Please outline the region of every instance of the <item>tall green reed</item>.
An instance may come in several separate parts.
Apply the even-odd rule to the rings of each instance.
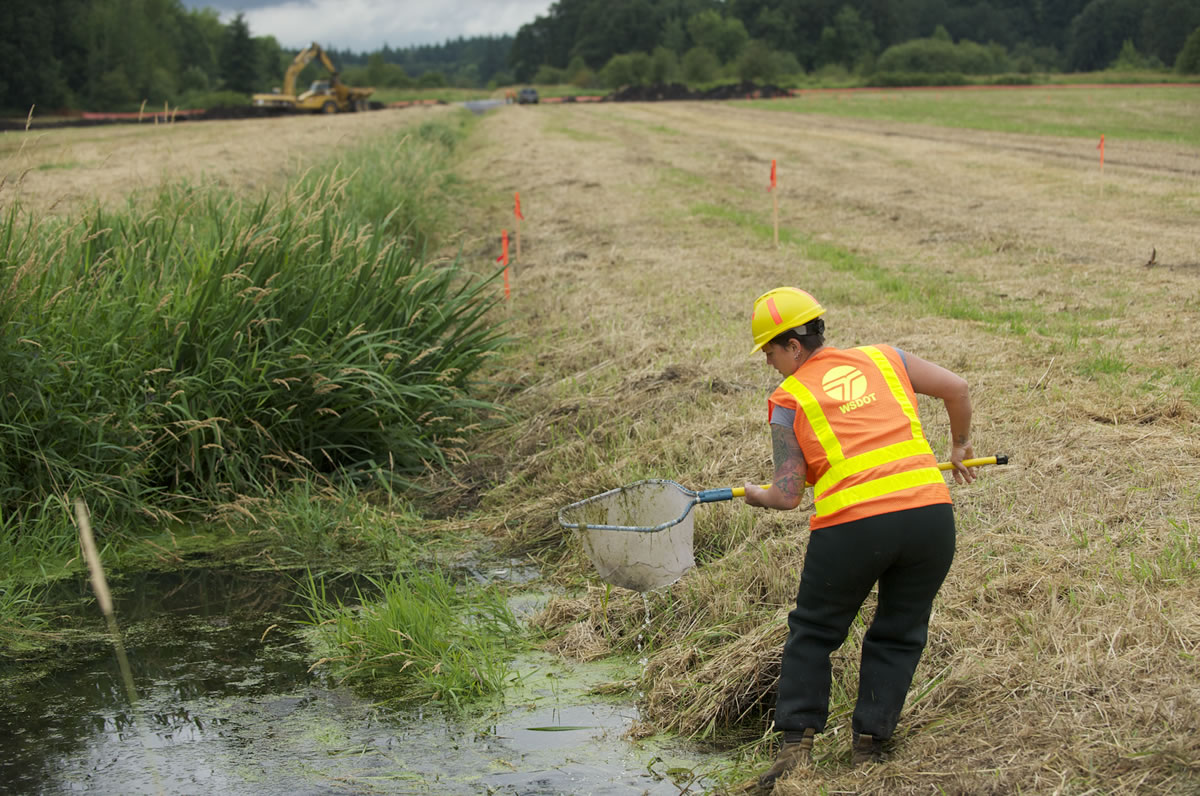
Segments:
[[[444,130],[423,127],[402,139],[367,146],[324,173],[311,172],[280,195],[249,203],[218,189],[178,185],[167,188],[148,207],[115,213],[98,210],[73,221],[34,220],[12,208],[0,225],[0,515],[28,523],[67,504],[66,495],[82,491],[106,526],[139,517],[163,519],[209,516],[248,497],[269,495],[291,480],[353,475],[401,481],[424,468],[451,464],[478,413],[491,407],[475,397],[473,376],[503,341],[489,314],[497,291],[457,262],[429,262],[424,251],[437,240],[452,201],[443,172],[459,134],[453,123]]]
[[[31,583],[5,584],[5,588],[0,589],[0,649],[6,655],[18,654],[29,649],[36,648],[38,641],[48,635],[44,630],[48,623],[47,613],[44,608],[41,590]]]

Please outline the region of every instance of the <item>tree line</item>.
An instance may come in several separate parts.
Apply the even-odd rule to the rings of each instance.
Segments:
[[[518,81],[651,82],[672,75],[697,83],[731,76],[750,77],[839,69],[861,74],[883,71],[984,73],[1104,70],[1111,67],[1167,68],[1183,60],[1181,72],[1191,63],[1185,49],[1190,33],[1200,28],[1200,4],[1193,0],[557,0],[548,11],[517,31],[509,61]]]
[[[27,109],[34,105],[45,111],[60,108],[122,109],[142,102],[179,104],[184,97],[222,90],[244,94],[281,77],[281,48],[272,37],[251,38],[244,21],[223,25],[215,10],[186,10],[178,0],[5,0],[0,10],[0,108]]]
[[[521,27],[515,35],[458,38],[444,43],[363,53],[326,47],[348,83],[381,87],[440,86],[484,87],[526,82],[612,86],[683,79],[696,84],[731,77],[762,79],[841,69],[847,74],[989,74],[1001,72],[1089,71],[1110,68],[1168,68],[1200,74],[1200,3],[1195,0],[557,0],[544,15]],[[141,104],[204,107],[245,102],[248,94],[278,86],[295,53],[270,36],[252,36],[242,15],[223,23],[215,9],[186,9],[180,0],[3,0],[0,11],[0,109],[23,113],[35,104],[45,111],[66,108],[105,110],[135,109]],[[301,74],[298,86],[325,75],[315,62]]]
[[[102,110],[136,110],[144,100],[151,107],[207,107],[217,104],[244,103],[248,94],[278,87],[296,52],[281,46],[273,36],[252,36],[242,15],[223,23],[215,9],[186,9],[180,0],[2,0],[0,12],[0,110],[25,113],[35,104],[41,113],[68,108]],[[454,39],[443,44],[362,53],[326,48],[348,83],[379,86],[444,85],[482,86],[498,78],[512,82],[507,65],[513,39],[509,36]],[[298,87],[326,75],[315,62],[300,75]]]
[[[361,85],[397,87],[404,88],[414,85],[449,85],[467,88],[511,84],[515,79],[507,67],[513,40],[513,35],[460,37],[439,44],[420,45],[396,50],[385,44],[381,49],[370,53],[354,52],[350,50],[330,50],[331,58],[344,69],[343,76],[348,82]]]

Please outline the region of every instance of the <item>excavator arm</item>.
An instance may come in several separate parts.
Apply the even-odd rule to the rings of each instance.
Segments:
[[[272,94],[256,94],[252,96],[253,103],[258,106],[280,109],[307,111],[319,111],[327,113],[355,110],[366,110],[368,106],[367,98],[375,90],[370,88],[346,86],[340,79],[338,70],[329,56],[317,43],[313,43],[297,54],[285,72],[282,89]],[[313,84],[313,88],[300,94],[296,94],[296,82],[299,75],[314,58],[318,59],[331,76],[329,81],[318,81]]]
[[[333,76],[336,82],[338,71],[327,54],[317,43],[313,42],[310,46],[300,51],[295,57],[285,74],[282,89],[283,95],[296,96],[295,85],[297,76],[316,56],[322,64]]]

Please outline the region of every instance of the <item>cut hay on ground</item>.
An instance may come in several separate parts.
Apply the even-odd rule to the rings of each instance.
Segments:
[[[888,342],[962,373],[972,386],[976,454],[1009,453],[1013,464],[985,471],[974,486],[953,488],[960,534],[957,560],[935,606],[929,647],[914,681],[890,763],[858,771],[850,769],[848,729],[855,691],[860,623],[837,655],[831,720],[817,747],[817,767],[778,792],[947,793],[1196,792],[1200,787],[1200,580],[1197,569],[1200,463],[1200,379],[1193,354],[1200,346],[1200,256],[1195,235],[1197,152],[1182,146],[1126,141],[1119,164],[1100,174],[1092,162],[1094,142],[792,114],[721,104],[676,104],[507,109],[489,118],[471,163],[494,198],[477,223],[483,237],[508,224],[509,195],[522,191],[525,259],[514,276],[510,326],[521,340],[498,377],[521,420],[482,445],[474,479],[485,486],[482,517],[514,548],[536,549],[569,586],[590,575],[579,541],[557,529],[553,513],[568,503],[644,477],[666,477],[699,489],[763,481],[772,472],[764,403],[775,376],[749,349],[746,315],[754,296],[783,283],[812,289],[826,306],[830,344]],[[696,508],[697,569],[650,599],[650,624],[637,594],[596,588],[542,616],[554,648],[567,655],[630,654],[641,637],[648,661],[640,705],[646,725],[742,742],[769,731],[773,683],[806,537],[805,513],[771,514],[729,504]],[[782,247],[772,248],[766,180],[771,159],[779,159]],[[944,458],[948,429],[941,406],[922,400],[921,414],[936,451]]]

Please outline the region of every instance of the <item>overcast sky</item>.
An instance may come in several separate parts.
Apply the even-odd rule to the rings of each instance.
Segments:
[[[394,48],[439,43],[451,38],[490,35],[515,34],[519,27],[546,13],[553,0],[183,0],[186,7],[208,7],[218,10],[224,22],[242,11],[254,36],[272,35],[286,48],[299,49],[314,41],[328,47],[364,52],[379,49],[386,43]]]

